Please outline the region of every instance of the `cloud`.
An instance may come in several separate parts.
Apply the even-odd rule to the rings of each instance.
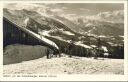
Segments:
[[[25,9],[30,10],[34,10],[39,8],[44,9],[49,8],[44,5],[40,5],[32,3],[24,3],[26,4],[20,3],[12,3],[10,4],[6,4],[5,3],[4,8],[7,8],[13,10],[20,10]]]
[[[62,7],[63,10],[69,9],[66,7]]]
[[[92,20],[110,21],[115,21],[119,22],[122,21],[123,23],[124,15],[123,17],[124,13],[122,8],[122,10],[118,8],[118,11],[116,8],[116,11],[114,6],[114,8],[112,7],[108,10],[109,9],[103,10],[106,8],[102,8],[101,10],[101,6],[99,9],[97,6],[98,4],[95,4],[96,6],[93,5],[94,6],[90,6],[93,4],[88,5],[90,4],[70,4],[62,3],[64,4],[60,3],[24,3],[26,4],[22,3],[15,3],[7,4],[7,2],[4,6],[4,8],[12,9],[15,10],[19,10],[24,9],[36,11],[41,14],[47,16],[52,15],[50,16],[55,15],[56,15],[68,18],[69,19],[74,20],[80,17],[83,18],[89,19]],[[97,8],[97,10],[93,8],[97,7],[95,8]],[[102,4],[102,6],[104,5],[106,4]],[[106,6],[108,7],[108,3]]]
[[[86,16],[86,19],[95,20],[103,21],[114,22],[118,22],[123,23],[124,19],[124,14],[123,10],[115,10],[117,11],[113,11],[109,12],[111,11],[105,12],[101,12],[96,15],[88,16]]]
[[[84,11],[88,11],[89,13],[90,10],[85,8],[81,8],[78,10]]]
[[[63,10],[61,9],[51,9],[52,12],[63,12]]]

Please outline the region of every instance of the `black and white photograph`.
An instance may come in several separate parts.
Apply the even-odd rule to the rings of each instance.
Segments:
[[[124,3],[66,3],[21,3],[15,2],[17,3],[4,3],[3,6],[3,64],[3,74],[31,74],[62,74],[71,75],[75,74],[92,75],[124,75],[124,65],[125,53],[124,44],[125,40],[124,33],[125,29],[124,20]]]

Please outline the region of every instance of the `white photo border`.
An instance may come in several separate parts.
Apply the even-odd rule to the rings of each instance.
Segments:
[[[127,1],[57,1],[59,0],[55,1],[56,0],[52,1],[1,1],[0,4],[0,34],[1,32],[0,37],[0,55],[1,53],[0,58],[0,76],[2,77],[0,77],[2,81],[127,81],[128,79],[127,80],[128,74],[128,35],[127,20],[127,15],[128,13],[127,8],[128,4],[127,6]],[[2,56],[3,52],[3,4],[5,4],[6,3],[123,3],[124,5],[124,51],[125,49],[124,54],[124,75],[106,75],[108,74],[104,75],[86,75],[82,74],[66,75],[62,74],[62,75],[60,74],[56,76],[58,77],[53,78],[55,77],[43,77],[39,78],[35,77],[3,77],[3,54]]]

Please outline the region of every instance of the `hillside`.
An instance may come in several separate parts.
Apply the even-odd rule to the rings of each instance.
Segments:
[[[4,9],[4,17],[13,22],[19,26],[27,29],[35,33],[39,36],[43,36],[48,39],[54,42],[58,45],[61,52],[69,54],[68,51],[68,46],[70,45],[70,41],[73,40],[74,42],[74,47],[72,51],[72,55],[85,56],[85,57],[89,56],[89,57],[94,55],[92,53],[94,48],[98,47],[98,40],[100,35],[95,33],[101,30],[101,32],[99,33],[104,34],[100,36],[102,36],[107,34],[112,33],[112,36],[110,36],[100,37],[101,49],[102,53],[98,56],[103,56],[103,52],[104,52],[106,47],[107,51],[107,52],[111,54],[112,56],[109,57],[116,58],[123,58],[123,38],[121,37],[122,35],[122,28],[119,27],[119,29],[115,30],[115,28],[116,26],[110,23],[109,24],[105,22],[101,22],[100,25],[96,26],[97,24],[94,23],[96,30],[96,32],[93,28],[95,27],[87,27],[86,28],[79,26],[81,25],[76,24],[69,20],[68,19],[57,16],[49,17],[44,16],[35,11],[31,11],[23,9],[21,10],[14,10]],[[82,31],[87,32],[90,30],[92,30],[93,33],[83,34],[85,33],[79,33]],[[119,34],[118,36],[113,36],[116,35],[116,34],[113,33],[120,33]],[[90,53],[93,55],[89,55],[85,53]],[[119,54],[115,54],[119,52],[117,51],[122,52]],[[114,32],[111,30],[114,30],[116,31]],[[117,32],[120,30],[121,32]],[[118,23],[117,26],[119,26]],[[101,27],[104,26],[104,28]],[[109,33],[107,32],[110,31]],[[96,34],[93,34],[94,33]]]

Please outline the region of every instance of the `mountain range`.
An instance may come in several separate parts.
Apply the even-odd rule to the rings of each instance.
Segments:
[[[80,47],[90,49],[97,46],[97,43],[99,36],[102,41],[103,41],[101,45],[102,45],[103,50],[105,46],[106,47],[108,52],[111,46],[115,46],[122,45],[123,43],[124,24],[121,22],[117,22],[105,21],[109,19],[104,18],[107,17],[103,15],[104,19],[103,21],[99,20],[89,19],[87,17],[85,18],[77,17],[72,20],[69,18],[55,14],[44,16],[44,15],[39,13],[39,12],[27,10],[26,9],[18,10],[12,10],[5,8],[2,10],[4,11],[3,13],[4,17],[8,18],[8,20],[10,20],[16,24],[20,26],[28,29],[32,31],[49,39],[57,44],[61,49],[64,52],[67,47],[70,43],[71,40],[73,40],[75,45],[78,47]],[[101,14],[97,16],[102,16]],[[116,14],[119,15],[121,14]]]

